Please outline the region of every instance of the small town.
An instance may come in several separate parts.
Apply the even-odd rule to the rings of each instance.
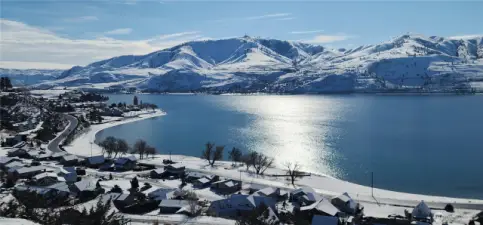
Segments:
[[[122,102],[107,104],[108,97],[101,94],[67,90],[39,93],[2,84],[1,103],[1,138],[0,165],[1,187],[0,217],[24,219],[16,222],[24,224],[27,219],[34,224],[238,224],[242,225],[257,224],[269,225],[282,224],[342,225],[357,224],[483,224],[483,211],[478,211],[479,205],[471,205],[461,213],[459,208],[451,203],[436,205],[422,201],[413,205],[383,204],[376,201],[358,201],[342,189],[335,195],[322,194],[309,186],[296,186],[298,179],[310,179],[311,174],[302,172],[298,164],[288,164],[280,176],[286,180],[284,187],[241,179],[242,173],[264,179],[268,176],[265,171],[272,170],[274,159],[255,152],[245,154],[235,148],[228,152],[231,162],[223,161],[224,147],[208,142],[200,153],[200,158],[191,163],[178,156],[158,155],[155,148],[140,139],[130,147],[126,140],[111,136],[91,144],[91,149],[79,149],[85,154],[76,154],[66,149],[72,142],[95,126],[124,121],[163,112],[156,105],[140,101],[135,96],[132,102]],[[221,170],[234,170],[231,176],[215,173]],[[92,145],[98,145],[103,152],[92,152]],[[218,168],[212,173],[202,168]],[[201,169],[196,169],[195,164],[199,164]],[[239,172],[240,179],[235,179]]]

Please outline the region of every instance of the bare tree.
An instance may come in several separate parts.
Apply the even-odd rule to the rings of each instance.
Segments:
[[[122,154],[120,155],[126,154],[129,150],[129,146],[126,140],[122,139],[117,139],[116,142],[116,147],[115,154],[114,158],[116,158],[118,153]]]
[[[206,159],[211,166],[211,157],[215,144],[210,142],[208,142],[205,144],[205,148],[202,152],[201,158],[204,159]]]
[[[302,173],[299,171],[301,167],[297,162],[295,163],[288,162],[284,164],[287,169],[287,175],[290,177],[292,185],[296,185],[294,183],[297,178],[302,177]]]
[[[223,154],[224,148],[226,146],[216,146],[214,154],[212,158],[211,166],[213,166],[215,162],[215,161],[220,160],[223,158]]]
[[[187,191],[189,192],[183,193],[184,198],[188,201],[188,212],[190,217],[195,217],[200,215],[202,210],[202,208],[198,203],[198,198],[195,192],[191,191]]]
[[[256,174],[263,175],[264,172],[273,164],[274,160],[274,159],[265,155],[261,153],[254,152],[251,156],[252,164],[256,172]]]
[[[133,147],[133,153],[138,153],[140,159],[143,159],[143,155],[145,154],[145,149],[146,151],[147,144],[144,140],[140,139],[138,140],[137,140]]]
[[[108,157],[111,157],[113,152],[115,152],[117,147],[117,140],[116,138],[112,136],[109,136],[105,138],[99,145],[103,148],[103,152],[106,152],[108,155]]]
[[[207,142],[205,145],[205,150],[202,151],[201,157],[202,159],[206,159],[211,167],[213,167],[216,161],[221,159],[223,158],[223,154],[224,146],[216,146],[216,148],[214,143]],[[212,149],[215,147],[215,150]]]
[[[236,162],[240,162],[242,157],[242,153],[240,149],[233,147],[231,151],[229,153],[229,159],[233,160],[232,161],[236,163]]]
[[[154,156],[156,153],[156,149],[153,147],[148,145],[145,150],[146,156],[147,159],[149,154],[150,155],[152,156],[153,159],[154,157]]]

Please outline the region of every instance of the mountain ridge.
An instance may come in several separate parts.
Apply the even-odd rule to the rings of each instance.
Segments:
[[[214,40],[192,41],[144,55],[125,55],[94,62],[84,67],[76,66],[49,80],[32,86],[38,88],[47,88],[55,86],[64,86],[88,88],[123,88],[134,87],[141,90],[165,92],[196,91],[294,93],[309,93],[401,90],[406,89],[445,90],[463,87],[467,89],[480,88],[479,82],[483,79],[483,36],[461,39],[405,34],[379,44],[362,46],[352,49],[328,49],[322,46],[280,40],[245,37]]]

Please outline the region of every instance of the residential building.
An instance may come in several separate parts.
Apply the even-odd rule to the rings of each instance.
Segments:
[[[189,205],[189,201],[185,200],[172,200],[166,199],[168,200],[162,200],[159,204],[160,213],[163,214],[172,214],[176,213],[182,209],[182,208],[190,206]]]
[[[305,218],[311,218],[315,215],[329,216],[333,216],[333,217],[337,216],[341,213],[340,212],[328,199],[323,198],[309,205],[300,207],[299,216],[303,216]]]
[[[105,160],[104,156],[102,155],[98,155],[96,156],[92,156],[85,159],[85,162],[86,166],[96,168],[104,164]]]
[[[217,192],[217,193],[226,195],[227,194],[231,194],[241,190],[242,182],[240,181],[230,179],[228,180],[218,181],[211,184],[210,187],[213,191]]]
[[[77,156],[73,155],[62,155],[60,159],[60,164],[62,164],[64,166],[76,166],[78,164],[79,160],[79,158]]]
[[[272,209],[273,212],[276,212],[275,204],[275,200],[271,198],[267,197],[259,196],[235,195],[231,195],[229,198],[215,201],[212,202],[208,210],[209,214],[220,217],[230,218],[234,218],[250,212],[254,209],[263,205],[267,206],[267,207]]]
[[[33,166],[31,167],[25,167],[17,168],[10,170],[9,169],[9,173],[16,177],[25,179],[30,178],[31,178],[36,175],[42,173],[46,171],[46,167],[42,166]]]
[[[331,203],[341,211],[349,215],[351,215],[353,216],[359,213],[359,203],[358,203],[349,196],[347,192],[345,193],[343,193],[343,194],[333,198],[331,201]]]
[[[117,159],[114,164],[115,164],[114,166],[115,170],[120,171],[122,171],[133,170],[136,166],[137,159],[133,156],[128,156],[126,157],[122,157]]]
[[[59,182],[63,182],[67,181],[62,177],[59,177],[56,173],[46,172],[33,176],[33,180],[37,186],[48,186]]]

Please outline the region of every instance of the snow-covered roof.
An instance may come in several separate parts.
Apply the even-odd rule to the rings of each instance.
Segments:
[[[315,190],[313,188],[309,187],[303,187],[292,191],[291,194],[292,195],[294,195],[302,193],[306,194],[309,193],[315,193]]]
[[[257,192],[257,193],[262,194],[266,196],[274,194],[278,194],[280,193],[280,189],[279,188],[267,187],[262,189],[258,191]]]
[[[162,200],[160,204],[159,203],[159,207],[177,208],[181,208],[185,206],[189,205],[189,201],[183,200],[173,200],[165,199],[167,200]]]
[[[7,157],[5,156],[1,156],[0,159],[0,164],[6,164],[14,160],[14,158]]]
[[[17,168],[25,166],[22,162],[18,161],[12,161],[14,162],[9,162],[9,163],[5,165],[5,167],[10,169],[11,168]]]
[[[160,200],[169,199],[173,197],[176,189],[172,189],[160,188],[148,193],[148,197],[156,200]]]
[[[412,214],[412,216],[415,218],[426,218],[431,217],[432,211],[431,213],[431,209],[428,206],[424,201],[422,201],[413,209]]]
[[[126,157],[118,158],[115,162],[115,164],[120,165],[122,165],[126,163],[131,161],[132,162],[136,162],[136,158],[133,156],[128,156],[130,157]]]
[[[65,183],[65,179],[62,177],[57,176],[57,174],[56,173],[46,172],[44,173],[39,174],[35,176],[34,175],[34,179],[38,180],[42,179],[46,177],[49,177],[57,179],[59,181],[64,181]]]
[[[16,169],[14,169],[18,172],[17,173],[21,174],[37,171],[41,171],[46,169],[46,167],[42,166],[34,166],[32,167],[24,167]]]
[[[161,168],[153,170],[153,172],[157,173],[158,174],[162,174],[164,171],[164,169]]]
[[[73,155],[64,155],[63,157],[62,155],[62,160],[67,161],[77,160],[78,159],[77,156]]]
[[[338,219],[337,217],[329,216],[314,215],[312,219],[312,225],[337,225],[338,223]]]
[[[68,154],[69,153],[65,152],[61,151],[63,152],[56,152],[52,154],[52,157],[57,158],[57,157],[61,157]]]
[[[207,183],[211,181],[207,178],[205,177],[201,177],[203,178],[198,179],[198,182],[203,183]]]
[[[337,214],[339,211],[330,201],[324,198],[322,198],[322,199],[310,205],[301,207],[300,210],[302,211],[315,209],[319,211],[323,212],[329,215],[333,216],[337,215]]]
[[[52,189],[53,189],[64,192],[70,192],[70,190],[67,183],[63,182],[59,182],[59,183],[54,184],[47,187],[47,188]]]
[[[96,156],[92,156],[85,159],[91,164],[100,164],[104,163],[105,159],[103,155],[100,155]]]
[[[80,181],[75,183],[74,185],[81,191],[94,191],[96,188],[96,184],[98,180],[94,179],[84,179]]]

